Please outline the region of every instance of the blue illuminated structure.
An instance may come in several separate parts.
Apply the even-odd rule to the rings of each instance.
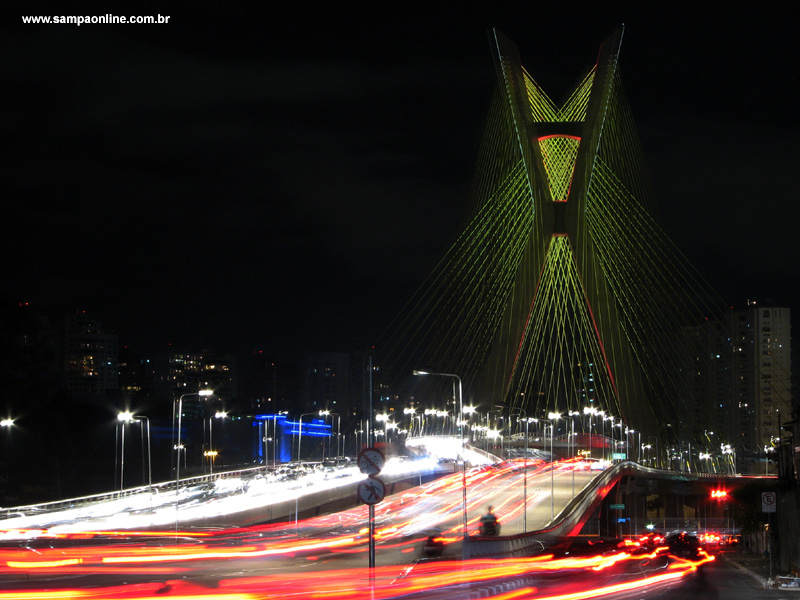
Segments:
[[[289,420],[285,414],[264,414],[254,416],[253,427],[257,428],[257,437],[254,441],[253,450],[254,457],[262,464],[267,465],[271,464],[275,465],[291,461],[294,446],[293,441],[295,436],[299,436],[301,431],[301,422]],[[332,425],[326,424],[323,419],[313,419],[309,422],[302,422],[302,437],[317,438],[328,438],[332,436]]]

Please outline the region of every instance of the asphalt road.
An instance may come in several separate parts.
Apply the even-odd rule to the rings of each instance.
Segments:
[[[786,600],[800,598],[800,592],[765,589],[759,579],[746,570],[737,567],[733,562],[725,559],[725,552],[716,555],[716,560],[702,567],[700,572],[686,577],[676,583],[661,589],[648,589],[646,593],[641,592],[612,596],[613,600],[634,599],[683,600],[689,598],[708,600]]]

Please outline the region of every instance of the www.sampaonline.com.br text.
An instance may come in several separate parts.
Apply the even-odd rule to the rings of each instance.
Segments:
[[[124,16],[109,14],[87,16],[77,15],[61,16],[57,15],[53,16],[22,16],[22,22],[25,24],[70,24],[79,26],[89,24],[169,24],[170,15],[150,15]]]

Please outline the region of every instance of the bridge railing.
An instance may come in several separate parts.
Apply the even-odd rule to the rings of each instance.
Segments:
[[[244,478],[251,477],[264,472],[264,467],[255,467],[231,471],[225,471],[182,479],[178,483],[174,480],[134,487],[116,491],[29,505],[10,507],[0,507],[0,520],[35,514],[39,514],[83,507],[98,503],[144,494],[159,494],[174,491],[178,488],[193,486],[222,479],[239,477]]]

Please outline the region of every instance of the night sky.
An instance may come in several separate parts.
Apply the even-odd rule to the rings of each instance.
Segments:
[[[538,3],[459,3],[431,9],[432,4],[328,3],[323,11],[308,3],[262,12],[227,3],[100,5],[71,10],[59,2],[6,10],[2,38],[4,178],[2,302],[30,301],[36,311],[56,317],[81,308],[119,332],[121,342],[146,351],[164,343],[241,352],[257,348],[286,359],[305,351],[351,351],[371,344],[457,236],[466,215],[467,193],[495,79],[488,29],[495,25],[518,44],[524,66],[549,95],[557,100],[596,56],[601,41],[625,22],[620,64],[623,82],[636,120],[665,231],[729,304],[740,306],[749,298],[791,307],[795,324],[800,316],[799,200],[797,3],[755,3],[738,13],[727,3],[721,11],[638,2],[625,9],[594,3],[559,3],[553,10]],[[21,25],[22,14],[170,14],[168,25]]]

